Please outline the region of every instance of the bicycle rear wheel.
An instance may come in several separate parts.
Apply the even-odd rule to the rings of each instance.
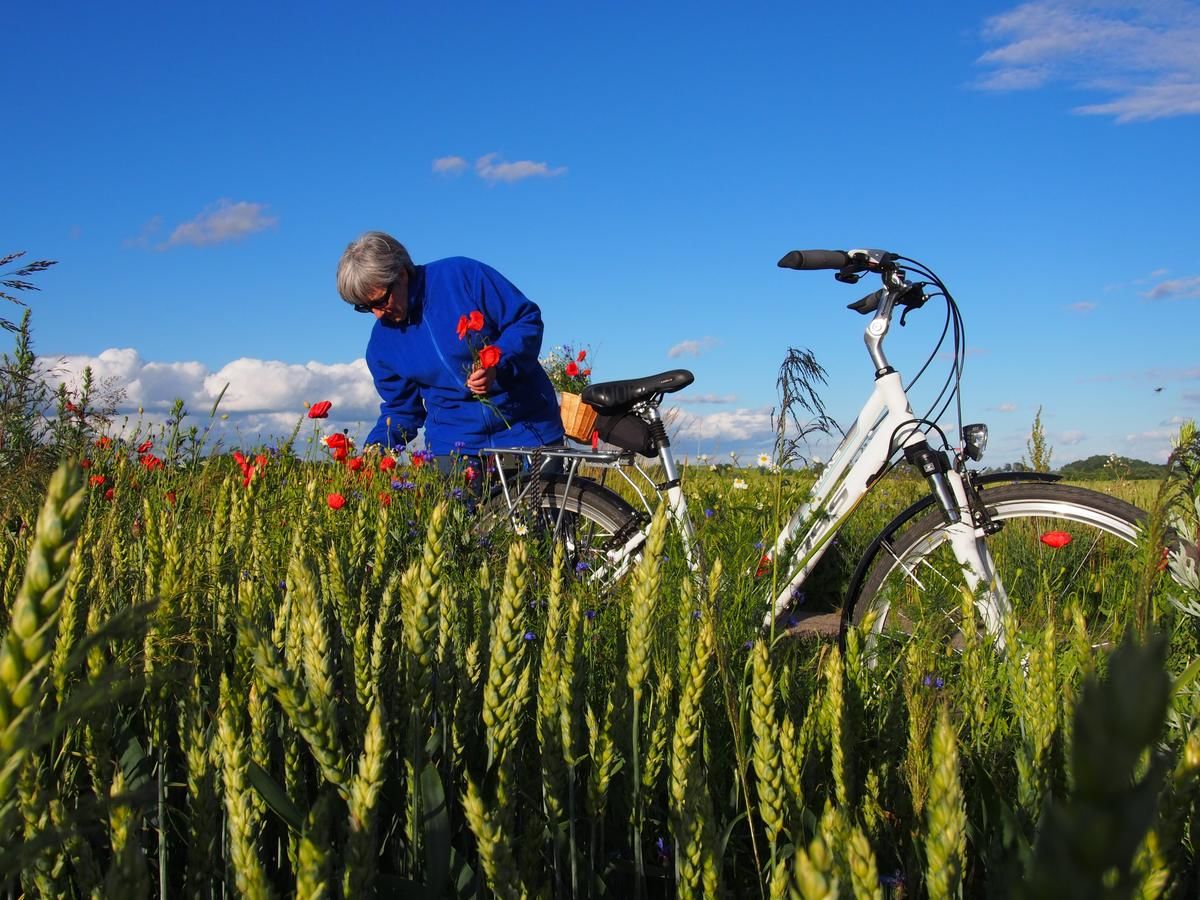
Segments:
[[[556,541],[564,544],[568,564],[580,577],[610,583],[620,579],[630,568],[640,554],[640,531],[642,519],[633,507],[613,491],[592,481],[576,478],[569,482],[566,475],[543,476],[536,501],[537,511],[517,509],[512,515],[507,509],[499,508],[485,519],[486,527],[509,527],[523,537],[549,544]]]
[[[1066,627],[1069,610],[1075,605],[1083,614],[1092,646],[1098,648],[1113,644],[1147,600],[1136,590],[1144,565],[1135,547],[1146,513],[1127,502],[1091,490],[1056,484],[1017,484],[986,489],[980,494],[992,518],[1003,526],[986,540],[1018,628],[1038,628],[1051,621]],[[880,642],[905,642],[915,633],[955,646],[963,645],[960,629],[965,581],[950,546],[943,516],[936,509],[915,522],[894,543],[884,545],[852,609],[851,619],[856,626],[873,617],[872,631]]]

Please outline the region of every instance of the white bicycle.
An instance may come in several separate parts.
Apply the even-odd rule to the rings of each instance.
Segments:
[[[842,603],[842,624],[871,622],[875,636],[905,639],[918,630],[955,641],[960,628],[964,590],[973,596],[981,628],[1002,647],[1004,619],[1011,611],[1020,625],[1034,624],[1076,605],[1083,612],[1093,645],[1109,644],[1128,621],[1128,605],[1146,602],[1135,594],[1146,551],[1136,546],[1147,514],[1134,505],[1099,492],[1055,483],[1059,476],[1029,472],[976,474],[967,467],[981,458],[988,438],[985,424],[960,426],[961,443],[952,447],[937,421],[959,396],[964,332],[957,304],[938,276],[916,261],[880,250],[788,252],[778,266],[803,270],[832,269],[843,283],[855,283],[866,273],[880,276],[883,286],[848,307],[871,318],[863,334],[873,371],[874,389],[802,505],[793,512],[766,555],[774,568],[774,596],[764,599],[767,626],[780,620],[854,509],[894,466],[905,460],[925,476],[930,493],[898,514],[873,540],[858,561]],[[567,545],[577,569],[604,583],[621,578],[641,554],[653,504],[664,497],[693,569],[704,570],[677,464],[658,408],[666,395],[692,383],[692,372],[674,370],[649,377],[590,385],[582,397],[600,413],[599,434],[615,451],[509,449],[486,451],[498,457],[523,456],[526,471],[540,472],[543,460],[562,459],[561,473],[501,482],[502,510],[514,519],[531,508],[540,510],[542,523]],[[938,346],[951,334],[955,360],[936,407],[921,417],[913,414],[906,387],[883,350],[896,311],[902,318],[934,298],[944,298],[948,322]],[[587,473],[589,466],[623,479],[641,509]],[[1187,552],[1169,532],[1163,554]],[[655,472],[638,459],[657,459]]]

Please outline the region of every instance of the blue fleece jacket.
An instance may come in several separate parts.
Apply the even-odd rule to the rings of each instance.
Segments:
[[[536,446],[560,442],[564,435],[554,389],[538,360],[544,330],[539,308],[496,270],[468,257],[453,257],[418,266],[409,281],[408,318],[403,324],[376,321],[364,356],[381,399],[379,420],[365,441],[391,447],[409,443],[423,425],[426,447],[436,455],[477,453],[481,447]],[[502,351],[493,389],[484,402],[468,391],[464,384],[472,368],[471,343],[480,348],[485,340]],[[484,328],[460,340],[456,331],[459,318],[476,310],[484,314]]]

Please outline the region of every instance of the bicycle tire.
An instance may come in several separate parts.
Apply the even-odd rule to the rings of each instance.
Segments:
[[[635,545],[624,562],[613,567],[607,556],[609,551],[626,545],[638,532],[642,519],[634,508],[615,492],[595,482],[577,477],[569,481],[565,475],[544,476],[540,488],[539,515],[521,529],[527,537],[532,529],[534,538],[552,538],[562,541],[566,549],[568,565],[582,578],[594,578],[606,582],[619,580],[639,554]],[[496,512],[497,517],[509,518],[507,510]]]
[[[1018,628],[1037,627],[1054,617],[1059,624],[1068,625],[1059,614],[1077,605],[1084,617],[1089,640],[1094,647],[1108,646],[1118,638],[1129,618],[1130,606],[1146,602],[1133,593],[1142,567],[1136,564],[1135,545],[1147,513],[1128,502],[1091,490],[1066,485],[1023,483],[985,489],[980,494],[993,519],[1003,524],[1001,530],[987,538],[997,571],[1004,584]],[[850,620],[858,627],[874,615],[872,632],[876,639],[886,636],[902,643],[918,631],[962,647],[960,626],[963,579],[947,543],[946,526],[940,510],[933,510],[914,522],[895,542],[884,544],[851,608]]]

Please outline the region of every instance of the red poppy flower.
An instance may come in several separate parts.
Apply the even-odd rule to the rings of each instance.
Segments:
[[[575,361],[579,362],[583,362],[586,358],[587,354],[587,350],[580,350]]]
[[[582,370],[581,375],[584,376],[590,376],[592,370],[589,368]]]
[[[394,457],[386,456],[381,459],[379,467],[381,471],[388,471],[394,469],[397,463]]]
[[[424,454],[418,451],[412,455],[411,461],[413,469],[418,469],[422,467],[426,461]]]
[[[771,564],[771,560],[769,555],[764,553],[761,557],[755,575],[756,578],[761,577],[768,572]]]
[[[327,436],[322,439],[323,443],[328,447],[335,450],[340,449],[348,449],[350,446],[350,442],[347,436],[343,433],[334,433]]]
[[[483,348],[480,354],[479,363],[482,368],[487,369],[494,368],[499,362],[503,353],[497,346],[490,345]]]
[[[267,455],[263,454],[258,454],[255,458],[255,465],[260,469],[264,469],[267,464],[268,460]]]
[[[112,439],[107,436],[100,436],[96,440],[94,445],[102,449],[106,449],[110,447],[112,443]]]
[[[114,489],[110,487],[107,490],[104,495],[104,499],[108,501],[112,500],[114,496]]]
[[[363,461],[362,457],[354,457],[346,460],[346,464],[348,469],[355,472],[360,471],[363,465]]]
[[[327,418],[332,405],[330,401],[325,400],[313,404],[309,409],[307,415],[311,419],[316,419]]]
[[[164,468],[165,464],[163,460],[151,454],[146,453],[139,456],[139,463],[143,465],[148,471],[153,471],[159,469]]]
[[[1064,547],[1072,541],[1072,537],[1069,533],[1062,531],[1052,531],[1042,534],[1040,538],[1041,542],[1052,548],[1058,549]]]
[[[482,313],[478,310],[474,310],[469,315],[467,321],[467,326],[469,330],[477,332],[482,330],[484,326],[484,318]]]
[[[464,472],[464,478],[469,483],[473,483],[478,477],[478,473],[473,466],[468,466]]]
[[[344,496],[339,493],[330,493],[327,497],[327,503],[330,508],[336,510],[341,509],[346,503]]]
[[[381,505],[386,506],[390,506],[392,499],[390,492],[384,491],[380,493],[379,497]]]
[[[344,447],[339,447],[334,450],[333,457],[334,460],[340,462],[346,460],[349,450]]]
[[[147,440],[142,443],[136,448],[136,453],[141,454],[145,453],[153,448],[153,440]]]
[[[106,476],[99,474],[90,476],[89,483],[92,486],[100,486],[104,484],[106,480]]]
[[[166,492],[165,496],[168,503],[173,506],[177,503],[177,496],[175,491],[170,490]]]
[[[575,377],[579,375],[580,371],[576,362],[572,361],[565,366],[565,374],[571,377]]]
[[[247,465],[247,461],[245,456],[239,451],[235,451],[231,454],[234,460],[243,470]]]
[[[461,315],[458,321],[456,328],[457,335],[460,340],[465,339],[469,325],[468,319],[466,315]]]
[[[92,465],[91,460],[85,457],[85,458],[81,459],[80,464],[81,468],[88,469]]]

